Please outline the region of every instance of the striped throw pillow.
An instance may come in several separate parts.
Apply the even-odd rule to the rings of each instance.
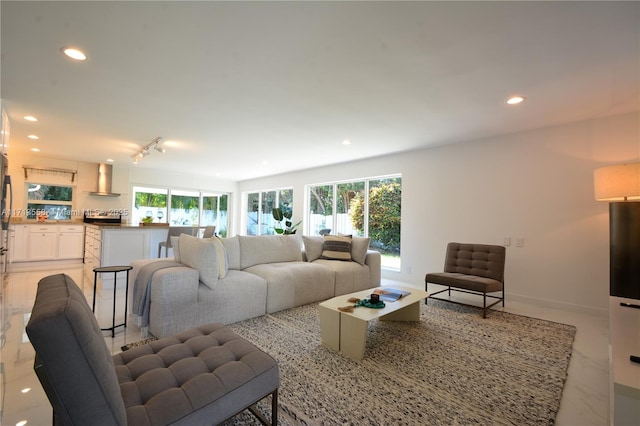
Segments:
[[[321,258],[324,259],[336,260],[351,261],[351,252],[352,240],[351,236],[339,236],[325,235],[324,237],[323,250]]]

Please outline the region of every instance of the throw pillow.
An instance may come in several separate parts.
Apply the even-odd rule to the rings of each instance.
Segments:
[[[349,236],[339,236],[325,235],[322,254],[321,258],[326,259],[335,260],[352,261],[351,254],[352,238]]]
[[[218,269],[216,255],[216,250],[213,240],[199,238],[186,234],[181,234],[178,241],[181,263],[199,271],[199,280],[208,287],[213,289],[218,279]]]
[[[368,249],[369,248],[370,238],[366,237],[352,237],[352,241],[351,256],[353,260],[361,265],[364,265]]]
[[[170,237],[171,247],[173,251],[174,257],[174,258],[176,262],[180,262],[179,243],[179,237],[177,236],[172,236]]]
[[[224,278],[229,268],[229,262],[226,250],[220,238],[216,236],[211,238],[214,244],[216,252],[216,261],[218,269],[218,279]]]
[[[323,250],[324,240],[322,236],[302,236],[305,251],[306,259],[309,263],[317,259],[321,258]]]

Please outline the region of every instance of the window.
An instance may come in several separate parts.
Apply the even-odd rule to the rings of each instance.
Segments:
[[[143,222],[143,219],[152,222],[163,223],[167,222],[167,207],[168,189],[134,187],[134,205],[132,211],[132,224],[137,224]]]
[[[397,176],[373,178],[346,182],[339,182],[308,187],[308,217],[306,229],[309,235],[340,234],[371,237],[370,247],[382,253],[382,267],[387,269],[400,270],[401,193],[401,177]]]
[[[228,237],[228,197],[226,194],[220,195],[202,193],[202,209],[200,226],[208,226],[212,225],[216,226],[216,234],[222,237]]]
[[[280,189],[276,190],[251,193],[247,193],[247,200],[246,235],[272,235],[275,233],[274,228],[275,223],[272,213],[274,208],[279,207],[285,212],[292,212],[293,193],[293,189]]]
[[[199,218],[200,208],[200,192],[186,191],[172,190],[170,198],[171,202],[170,221],[170,225],[181,225],[192,226],[201,224]]]
[[[168,223],[172,226],[186,225],[202,227],[212,225],[216,226],[216,234],[223,237],[227,237],[228,227],[228,194],[221,194],[207,193],[195,190],[184,190],[160,188],[133,187],[134,201],[132,223],[137,224],[146,220],[155,223]],[[170,204],[170,209],[166,208]]]
[[[73,195],[73,186],[50,185],[33,183],[26,183],[27,197],[27,219],[37,219],[38,215],[46,214],[49,220],[70,220],[72,215]]]

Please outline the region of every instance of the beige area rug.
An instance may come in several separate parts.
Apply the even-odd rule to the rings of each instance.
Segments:
[[[370,324],[365,358],[361,361],[353,360],[322,346],[317,305],[309,305],[234,324],[229,327],[278,359],[282,383],[279,392],[280,424],[289,425],[520,425],[552,425],[558,411],[576,331],[575,327],[496,311],[491,312],[487,319],[483,319],[480,310],[436,301],[429,301],[429,306],[421,305],[421,323],[410,323],[375,321]],[[259,424],[251,415],[243,413],[228,421],[227,425]],[[268,414],[268,403],[260,403],[259,408]]]

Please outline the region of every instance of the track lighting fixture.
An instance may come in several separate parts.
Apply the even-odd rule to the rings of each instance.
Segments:
[[[163,141],[163,137],[156,137],[156,138],[142,148],[142,149],[132,156],[134,160],[134,164],[138,164],[142,159],[151,154],[150,149],[152,148],[158,152],[165,153],[166,149],[160,145]]]

